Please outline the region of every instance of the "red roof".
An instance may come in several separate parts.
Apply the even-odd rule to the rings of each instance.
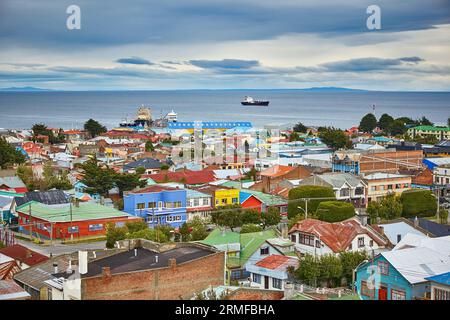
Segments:
[[[131,192],[134,193],[138,194],[145,193],[150,193],[155,192],[168,191],[179,190],[181,189],[165,186],[156,185],[152,185],[141,189],[137,189]]]
[[[360,234],[366,234],[378,244],[381,245],[385,245],[387,241],[384,241],[374,233],[367,228],[363,227],[356,219],[351,219],[340,222],[330,223],[314,219],[306,219],[297,223],[290,229],[289,233],[297,231],[312,234],[319,238],[334,252],[338,252],[345,251],[356,236]]]
[[[69,135],[81,134],[84,133],[83,131],[79,130],[66,130],[62,133]]]
[[[212,182],[216,180],[213,172],[208,170],[195,171],[187,170],[181,170],[183,171],[171,172],[165,172],[154,174],[146,175],[142,175],[141,178],[150,178],[158,183],[169,182],[179,182],[187,184],[203,184]]]
[[[267,257],[257,262],[255,265],[264,268],[273,270],[276,269],[280,268],[285,269],[289,266],[297,266],[298,264],[298,259],[282,255],[275,254]]]
[[[13,260],[0,264],[0,280],[3,280],[12,279],[14,274],[22,270],[20,268],[17,264],[15,260]]]
[[[21,245],[18,244],[11,246],[0,249],[0,253],[1,253],[14,259],[26,264],[26,265],[31,266],[38,264],[45,261],[49,259],[48,257],[36,252],[29,249]]]
[[[260,173],[261,176],[276,177],[282,176],[286,174],[295,169],[295,167],[290,166],[276,165],[274,166],[264,170]]]

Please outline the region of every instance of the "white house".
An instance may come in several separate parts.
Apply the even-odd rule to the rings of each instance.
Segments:
[[[266,257],[253,264],[247,266],[246,268],[250,273],[250,280],[251,278],[250,286],[262,289],[277,290],[284,290],[286,282],[289,276],[287,271],[288,267],[297,268],[299,263],[298,258],[278,254],[274,254]]]
[[[299,253],[316,255],[335,254],[345,251],[365,251],[371,254],[375,253],[385,248],[388,243],[387,239],[369,226],[365,226],[356,218],[352,218],[341,222],[330,223],[314,219],[305,219],[295,224],[289,231],[290,240],[295,243],[295,248]]]

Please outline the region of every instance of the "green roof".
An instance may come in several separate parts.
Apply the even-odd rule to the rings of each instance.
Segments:
[[[28,215],[30,206],[32,216],[51,222],[70,222],[101,219],[124,217],[132,217],[131,215],[113,208],[93,203],[80,203],[79,206],[72,205],[72,214],[70,214],[70,204],[58,205],[46,205],[38,202],[32,201],[19,206],[16,210]]]
[[[240,234],[236,232],[228,231],[223,232],[219,229],[215,229],[205,239],[197,242],[214,246],[236,243],[240,243],[240,257],[228,257],[227,262],[227,267],[239,267],[244,265],[252,254],[268,239],[277,237],[276,231],[272,229],[268,229],[264,231],[258,232]]]
[[[23,197],[26,195],[23,193],[17,193],[14,191],[4,190],[0,190],[0,195],[2,196],[19,197]]]
[[[450,131],[450,127],[444,127],[426,126],[418,126],[410,128],[412,129],[426,131]]]
[[[241,182],[237,181],[228,181],[223,183],[219,186],[229,187],[227,188],[241,189],[242,185]]]
[[[241,192],[244,193],[252,194],[266,205],[270,206],[287,205],[287,200],[284,199],[278,196],[273,195],[264,193],[260,191],[253,190],[247,189],[242,189]],[[246,199],[240,199],[241,202]]]

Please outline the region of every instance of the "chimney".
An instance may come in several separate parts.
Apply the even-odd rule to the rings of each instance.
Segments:
[[[71,274],[73,270],[72,269],[72,261],[70,258],[69,261],[68,267],[66,271],[67,274]]]
[[[94,260],[96,257],[96,253],[97,252],[93,251],[93,256]]]
[[[86,251],[80,251],[78,252],[79,268],[79,273],[82,274],[86,274],[88,271],[88,252]]]
[[[416,229],[419,225],[419,221],[417,216],[415,216],[414,221],[414,227],[416,227]]]
[[[136,247],[134,250],[134,256],[137,257],[138,251]]]
[[[105,277],[111,277],[111,274],[110,267],[102,267],[102,276]]]
[[[169,268],[174,271],[176,271],[176,259],[171,258],[168,262],[169,262]]]
[[[54,274],[57,274],[58,272],[58,266],[57,262],[53,262]]]
[[[32,256],[32,254],[30,250],[26,250],[26,258],[31,258]]]
[[[155,263],[158,263],[159,259],[158,255],[156,255],[155,258]]]
[[[380,230],[380,233],[383,235],[385,235],[384,227],[382,226],[378,226]]]

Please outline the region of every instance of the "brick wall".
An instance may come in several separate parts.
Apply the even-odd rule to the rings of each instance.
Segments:
[[[224,268],[224,252],[218,252],[205,257],[171,267],[142,271],[131,272],[106,276],[100,276],[82,279],[82,300],[148,300],[189,299],[197,292],[203,291],[211,285],[215,286],[223,284]]]

